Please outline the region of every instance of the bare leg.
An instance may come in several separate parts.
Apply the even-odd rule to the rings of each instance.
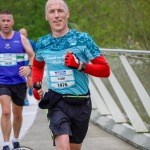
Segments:
[[[55,140],[56,144],[56,150],[70,150],[69,137],[66,133],[65,135],[60,135],[56,136]]]
[[[2,133],[3,135],[4,141],[9,141],[10,137],[11,129],[11,118],[10,120],[11,116],[11,97],[6,95],[2,95],[1,97],[0,95],[0,101],[2,109],[1,122]]]
[[[19,135],[21,128],[23,119],[22,114],[23,106],[17,106],[17,105],[13,103],[12,107],[13,109],[13,118],[14,116],[13,122],[14,136],[16,138],[20,137],[19,136]]]
[[[27,76],[27,80],[28,90],[29,95],[32,96],[32,87],[33,85],[32,80],[32,76],[28,75],[30,76]]]
[[[70,150],[80,150],[82,145],[83,144],[75,144],[71,143],[70,146]]]

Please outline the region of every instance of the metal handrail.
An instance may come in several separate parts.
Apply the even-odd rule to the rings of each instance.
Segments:
[[[150,55],[150,50],[134,50],[120,49],[111,49],[101,48],[99,49],[103,52],[111,52],[111,53],[115,52],[124,54],[128,53],[131,54],[135,54],[146,55]]]

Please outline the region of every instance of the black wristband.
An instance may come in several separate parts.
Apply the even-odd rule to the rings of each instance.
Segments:
[[[32,71],[32,65],[28,65],[30,68]]]
[[[41,83],[40,81],[39,86],[37,86],[37,83],[33,83],[33,89],[39,90],[39,88],[40,90],[42,86]]]

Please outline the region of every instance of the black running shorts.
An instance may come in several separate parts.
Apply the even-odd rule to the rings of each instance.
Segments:
[[[23,106],[24,105],[24,101],[26,97],[27,87],[26,83],[20,83],[22,84],[8,85],[0,84],[0,95],[7,95],[11,97],[13,102],[17,105],[19,106]]]
[[[59,135],[68,134],[70,138],[70,143],[74,143],[78,144],[82,143],[86,135],[88,128],[91,111],[92,107],[91,105],[91,101],[90,97],[88,97],[86,102],[80,105],[70,104],[66,102],[62,99],[60,99],[58,103],[56,103],[50,110],[49,108],[48,119],[50,119],[50,129],[52,132],[54,136]]]

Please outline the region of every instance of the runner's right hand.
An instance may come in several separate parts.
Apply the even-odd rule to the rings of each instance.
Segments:
[[[37,100],[41,100],[42,96],[43,98],[43,93],[41,83],[39,82],[35,83],[33,85],[33,94],[35,99]]]

